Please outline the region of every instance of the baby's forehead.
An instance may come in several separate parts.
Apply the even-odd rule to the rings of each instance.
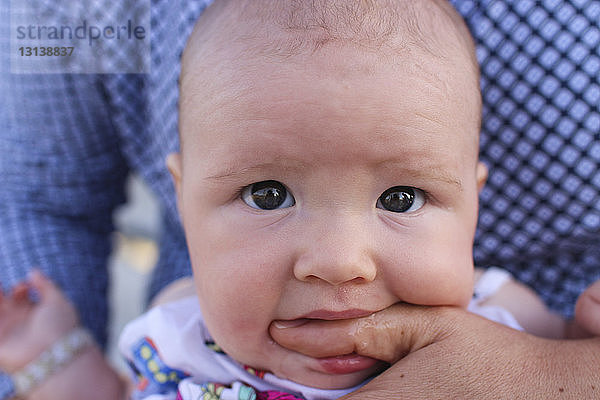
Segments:
[[[243,85],[259,85],[272,78],[262,71],[273,66],[283,69],[295,68],[298,74],[305,74],[307,64],[319,59],[325,64],[337,62],[329,56],[343,50],[346,58],[337,64],[353,74],[370,73],[364,61],[368,58],[384,63],[409,56],[425,68],[430,66],[442,68],[444,56],[453,52],[440,41],[460,49],[460,56],[451,54],[455,64],[460,63],[463,69],[470,72],[470,85],[478,91],[478,73],[468,33],[461,19],[445,0],[400,1],[396,0],[364,0],[355,2],[315,0],[282,1],[276,0],[217,0],[199,21],[184,53],[180,89],[180,127],[182,147],[185,140],[187,122],[197,113],[202,119],[218,107],[223,93],[230,92],[230,97],[249,89]],[[434,19],[441,16],[446,23],[437,24],[448,29],[434,29]],[[342,71],[337,70],[338,78],[342,78]],[[442,82],[443,85],[452,86],[452,82]],[[480,94],[469,92],[476,98]],[[443,32],[448,30],[452,35]]]
[[[406,161],[433,158],[445,153],[459,154],[465,151],[475,154],[478,130],[474,97],[467,103],[446,95],[445,81],[436,82],[430,75],[423,76],[421,68],[410,70],[411,62],[398,71],[399,66],[382,65],[369,77],[356,73],[345,79],[338,79],[333,67],[327,67],[327,55],[319,54],[317,63],[307,63],[300,75],[291,66],[265,67],[251,75],[238,78],[233,88],[220,91],[217,97],[196,95],[197,100],[183,105],[181,125],[183,138],[182,151],[187,152],[190,144],[200,151],[195,158],[207,157],[214,161],[225,158],[244,164],[251,163],[255,158],[267,160],[279,159],[300,161],[309,166],[313,160],[317,163],[345,162],[368,158],[374,162],[381,162],[393,158],[401,158]],[[343,52],[335,58],[345,59]],[[456,103],[465,104],[459,110]]]
[[[291,1],[269,0],[217,0],[199,19],[185,49],[182,63],[185,75],[188,68],[216,57],[233,59],[257,57],[268,58],[278,63],[299,54],[311,54],[329,46],[352,45],[358,49],[381,52],[389,51],[402,53],[413,48],[420,48],[438,57],[444,57],[457,50],[475,65],[474,47],[468,29],[460,16],[446,0],[363,0],[350,2],[345,0],[301,0]]]

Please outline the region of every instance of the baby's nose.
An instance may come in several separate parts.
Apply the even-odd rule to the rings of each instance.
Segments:
[[[367,230],[356,220],[347,220],[342,222],[334,223],[321,227],[320,234],[316,235],[306,243],[294,265],[294,275],[298,280],[307,281],[318,279],[333,285],[340,285],[347,282],[356,281],[356,283],[373,281],[377,273],[377,269],[373,254],[373,247]]]

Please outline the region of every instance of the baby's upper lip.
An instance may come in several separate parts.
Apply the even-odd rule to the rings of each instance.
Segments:
[[[347,319],[358,318],[368,316],[372,314],[377,311],[364,310],[362,309],[351,309],[340,311],[336,311],[323,309],[319,309],[310,312],[298,318],[299,319],[310,319],[333,320]]]

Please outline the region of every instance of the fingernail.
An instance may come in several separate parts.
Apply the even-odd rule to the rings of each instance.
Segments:
[[[293,320],[277,320],[273,322],[274,327],[279,329],[283,329],[294,328],[305,324],[310,320],[306,319],[297,319]]]

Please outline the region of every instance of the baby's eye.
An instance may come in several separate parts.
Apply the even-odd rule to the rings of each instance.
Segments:
[[[425,195],[423,191],[412,187],[400,186],[396,186],[386,190],[386,191],[382,193],[377,202],[376,207],[393,212],[400,213],[414,212],[421,208],[425,202]]]
[[[257,209],[268,210],[291,207],[295,204],[295,199],[282,183],[272,180],[271,180],[254,183],[244,188],[241,196],[244,202],[249,206]]]

